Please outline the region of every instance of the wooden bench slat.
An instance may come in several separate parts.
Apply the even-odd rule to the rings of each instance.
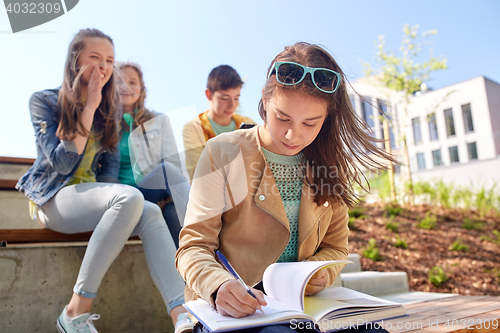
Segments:
[[[0,163],[14,164],[18,164],[31,165],[35,162],[35,159],[33,158],[24,158],[12,157],[0,156]]]
[[[0,229],[0,241],[6,241],[7,244],[12,243],[34,243],[57,242],[69,242],[88,241],[93,232],[82,233],[68,234],[59,233],[49,229]],[[131,237],[130,239],[134,240],[139,239],[138,237]]]
[[[0,190],[15,190],[15,185],[17,184],[18,180],[2,179],[0,179]]]

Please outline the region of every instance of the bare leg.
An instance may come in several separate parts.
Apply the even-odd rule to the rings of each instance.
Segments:
[[[92,304],[94,299],[92,298],[87,298],[73,293],[72,297],[67,307],[67,311],[66,315],[71,318],[73,318],[84,313],[86,313],[90,312]]]
[[[173,308],[170,313],[170,316],[173,322],[174,327],[177,321],[178,315],[182,313],[183,313],[188,311],[181,305],[180,305]]]

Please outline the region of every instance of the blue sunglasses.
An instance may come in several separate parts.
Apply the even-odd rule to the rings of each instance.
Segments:
[[[284,85],[295,85],[300,83],[305,77],[309,72],[313,83],[320,91],[327,93],[334,93],[338,88],[342,79],[341,74],[332,70],[323,68],[315,68],[304,66],[300,64],[292,62],[275,62],[272,66],[268,74],[268,79],[275,73],[278,82]]]

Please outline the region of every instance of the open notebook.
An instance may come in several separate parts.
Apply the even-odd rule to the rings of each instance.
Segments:
[[[407,315],[406,310],[401,304],[388,301],[359,292],[342,287],[328,288],[313,296],[304,296],[306,285],[313,274],[319,270],[336,265],[351,263],[343,260],[341,261],[321,261],[286,263],[276,263],[269,266],[264,273],[263,284],[267,294],[266,299],[268,305],[263,308],[264,314],[258,312],[243,318],[234,318],[221,315],[211,308],[207,302],[201,299],[188,302],[184,305],[187,310],[212,332],[221,332],[275,324],[286,324],[293,328],[309,328],[324,332],[329,332],[362,325],[371,322],[390,319]]]

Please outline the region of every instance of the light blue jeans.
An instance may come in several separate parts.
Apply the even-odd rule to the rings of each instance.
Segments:
[[[169,313],[171,309],[184,303],[183,295],[185,284],[175,267],[175,254],[176,248],[160,209],[156,204],[146,201],[140,191],[133,187],[127,185],[106,183],[84,183],[64,187],[52,198],[45,204],[39,208],[38,216],[46,225],[49,229],[63,233],[80,233],[94,231],[90,239],[81,265],[76,284],[73,291],[77,294],[89,298],[95,298],[99,286],[103,277],[110,266],[122,249],[130,236],[139,236],[143,243],[144,251],[150,273],[155,284],[162,296]]]

